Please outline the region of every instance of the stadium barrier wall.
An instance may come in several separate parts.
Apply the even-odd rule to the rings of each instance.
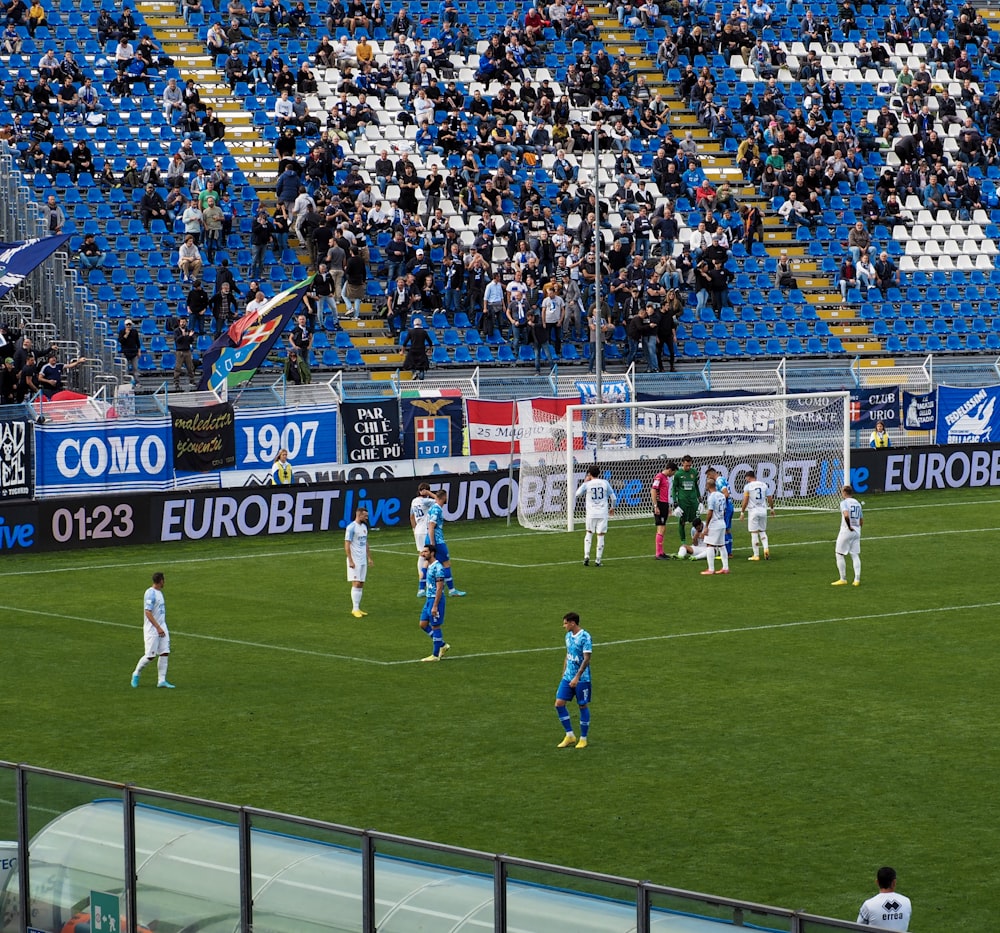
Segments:
[[[894,448],[855,450],[852,456],[852,481],[857,492],[895,492],[916,490],[1000,487],[1000,444],[981,444],[977,445],[941,445],[916,449]]]
[[[795,911],[592,872],[351,827],[0,761],[0,828],[17,838],[17,864],[0,889],[0,932],[5,933],[63,933],[86,930],[162,930],[177,933],[251,933],[254,928],[283,933],[409,933],[427,929],[430,917],[439,928],[457,931],[539,933],[711,933],[725,927],[781,933],[823,933],[870,928]],[[90,925],[98,906],[113,913]],[[28,802],[42,799],[44,811]]]

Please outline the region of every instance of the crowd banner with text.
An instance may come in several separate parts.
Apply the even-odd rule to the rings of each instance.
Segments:
[[[908,448],[859,449],[852,452],[852,482],[857,492],[895,492],[916,490],[1000,487],[1000,444],[991,444]]]
[[[175,471],[203,473],[233,467],[236,463],[236,446],[235,413],[232,403],[225,402],[212,405],[189,408],[170,406],[174,467]]]
[[[337,463],[338,417],[336,405],[287,408],[237,410],[236,419],[237,470],[264,470],[270,483],[270,471],[279,451],[285,448],[294,467],[303,468]]]
[[[566,410],[576,399],[540,397],[515,401],[492,401],[469,398],[466,403],[469,438],[469,452],[471,456],[521,454],[525,452],[540,452],[566,448],[564,422]]]
[[[120,419],[82,424],[35,424],[33,431],[35,452],[35,495],[39,497],[171,489],[174,482],[171,424],[168,418],[151,419]]]
[[[928,431],[935,430],[936,424],[936,391],[923,394],[914,394],[904,390],[902,394],[903,428],[908,431]]]
[[[955,387],[939,385],[937,389],[936,440],[938,444],[980,444],[1000,440],[1000,407],[997,403],[1000,392],[1000,386],[993,386],[977,388]]]
[[[851,428],[861,431],[869,431],[874,429],[878,421],[882,421],[888,428],[900,427],[901,389],[897,386],[874,387],[856,388],[851,390],[850,414]]]
[[[461,398],[453,397],[437,397],[433,398],[403,398],[400,402],[402,417],[404,459],[428,459],[453,456],[462,454],[463,410]]]
[[[394,399],[374,399],[362,401],[345,401],[340,403],[340,416],[342,421],[345,443],[345,455],[348,463],[378,462],[399,460],[403,458],[403,453],[398,402]]]
[[[70,239],[70,234],[61,234],[46,237],[12,242],[0,242],[0,298],[4,297],[10,290],[18,285],[36,268]]]
[[[24,418],[0,420],[0,499],[6,500],[31,498],[33,491],[32,446],[32,422]]]
[[[231,325],[204,353],[202,364],[202,377],[198,387],[200,391],[211,390],[220,395],[224,384],[231,389],[251,379],[283,332],[292,317],[300,307],[313,277],[309,277],[270,299],[259,309],[246,313]]]

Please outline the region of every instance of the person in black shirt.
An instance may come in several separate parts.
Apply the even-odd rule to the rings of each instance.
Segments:
[[[173,375],[173,383],[175,391],[180,391],[180,377],[182,370],[186,369],[190,388],[194,387],[195,374],[192,351],[196,339],[194,331],[189,327],[187,318],[182,318],[174,332],[174,337],[176,360]]]
[[[137,375],[136,362],[141,350],[141,340],[138,331],[131,320],[126,320],[118,335],[118,343],[126,362],[128,374],[133,376]]]
[[[404,368],[416,374],[417,379],[422,380],[429,368],[430,363],[427,352],[428,348],[434,345],[434,341],[424,327],[422,318],[418,316],[413,319],[411,326],[404,336],[400,345],[408,349],[404,362]]]

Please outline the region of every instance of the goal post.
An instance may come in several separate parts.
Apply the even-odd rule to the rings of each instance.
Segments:
[[[850,474],[850,392],[830,392],[577,405],[569,406],[562,421],[558,444],[545,451],[522,451],[518,484],[518,520],[523,527],[539,530],[572,530],[583,513],[583,501],[574,497],[588,467],[597,463],[619,497],[612,520],[647,519],[652,515],[651,486],[654,477],[669,462],[690,454],[699,473],[702,495],[706,470],[713,466],[729,479],[733,497],[741,497],[747,472],[752,471],[767,485],[779,509],[836,509],[842,488]]]

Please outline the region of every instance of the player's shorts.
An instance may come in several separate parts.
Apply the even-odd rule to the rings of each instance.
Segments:
[[[750,509],[747,514],[748,527],[748,531],[753,532],[757,532],[766,531],[767,525],[768,513],[767,509]]]
[[[435,551],[435,558],[443,564],[449,562],[450,556],[446,542],[434,543]]]
[[[695,560],[702,560],[708,558],[708,549],[700,546],[693,547],[691,556]]]
[[[593,534],[602,535],[606,534],[608,526],[608,519],[606,515],[601,517],[588,517],[586,520],[586,532]]]
[[[671,511],[669,502],[659,502],[659,510],[658,514],[654,509],[654,521],[657,526],[666,525],[668,520],[671,516]]]
[[[170,649],[170,645],[169,630],[164,626],[165,635],[161,636],[157,634],[155,629],[150,624],[144,624],[144,636],[145,656],[150,658],[169,653]]]
[[[438,604],[439,612],[439,616],[436,621],[433,617],[433,598],[427,599],[421,611],[420,621],[429,623],[433,627],[442,625],[445,619],[447,599],[443,594]]]
[[[569,680],[561,680],[556,693],[556,698],[566,701],[575,700],[579,706],[585,706],[589,704],[592,696],[592,681],[580,681],[575,688],[571,686]]]
[[[836,553],[842,555],[860,555],[860,544],[861,536],[859,530],[851,531],[841,530],[838,536],[836,544]]]
[[[716,547],[721,547],[725,545],[726,526],[724,521],[714,521],[709,526],[705,538],[706,545]]]
[[[684,522],[693,523],[699,516],[699,502],[695,501],[692,503],[684,503],[678,502],[677,506],[682,509],[683,513],[680,520]]]
[[[367,571],[368,566],[366,561],[360,562],[355,560],[355,566],[352,568],[349,563],[345,560],[347,572],[347,578],[348,582],[358,582],[365,583]]]
[[[422,530],[418,530],[414,529],[414,537],[417,551],[420,552],[427,544],[427,536],[426,529]]]

